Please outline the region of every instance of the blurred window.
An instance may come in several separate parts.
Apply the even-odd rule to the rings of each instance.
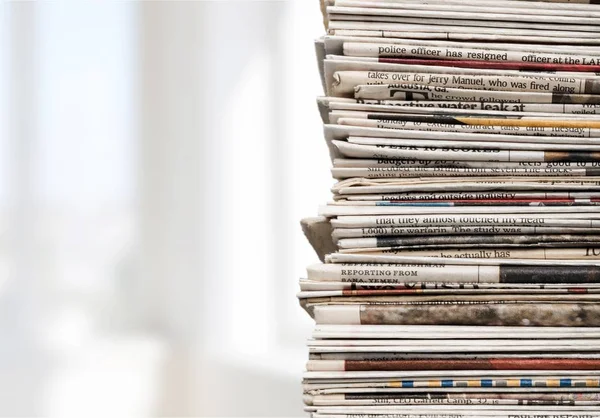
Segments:
[[[296,300],[297,280],[317,257],[304,239],[299,224],[300,218],[317,214],[317,206],[329,200],[329,162],[314,97],[322,95],[312,40],[323,32],[318,4],[301,0],[256,2],[197,2],[198,13],[172,22],[162,45],[145,45],[156,50],[166,46],[174,65],[200,59],[201,79],[179,81],[199,88],[203,102],[199,109],[179,109],[199,113],[203,156],[194,156],[203,178],[184,181],[180,188],[156,187],[157,202],[178,201],[171,209],[193,204],[194,196],[201,196],[202,211],[189,224],[202,226],[198,232],[182,233],[187,220],[159,223],[157,236],[165,234],[164,252],[156,260],[144,259],[139,236],[149,209],[139,202],[145,186],[164,173],[144,171],[138,166],[149,150],[171,164],[186,156],[186,144],[172,132],[166,132],[161,148],[141,137],[140,125],[145,119],[140,80],[156,68],[144,68],[141,62],[142,29],[153,25],[142,12],[147,3],[123,2],[9,2],[0,7],[0,318],[1,343],[0,415],[79,415],[90,410],[99,415],[153,415],[165,394],[164,360],[179,342],[179,330],[185,330],[184,342],[201,341],[193,360],[214,360],[217,382],[209,381],[202,368],[195,377],[211,387],[204,404],[187,406],[196,416],[207,411],[220,415],[220,398],[230,400],[230,389],[253,380],[248,396],[225,412],[234,415],[301,415],[301,373],[307,357],[305,343],[313,324]],[[171,257],[182,247],[206,261],[168,272],[151,292],[139,292],[146,284],[142,266],[176,265]],[[181,50],[169,42],[184,25],[201,28],[202,37]],[[283,391],[274,408],[263,386]],[[190,90],[172,92],[174,103],[185,103]],[[176,382],[193,394],[194,382],[180,380]],[[169,7],[192,7],[186,2],[172,2]],[[187,186],[199,184],[201,188],[187,195]],[[181,236],[194,238],[191,243],[177,241]],[[177,293],[160,293],[179,285]],[[232,374],[221,373],[220,367],[230,367]]]

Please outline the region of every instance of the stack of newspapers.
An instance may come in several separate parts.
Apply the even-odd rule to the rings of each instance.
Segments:
[[[457,417],[600,418],[600,2],[596,0],[327,0],[321,5],[328,34],[315,43],[326,96],[317,98],[335,180],[332,202],[320,208],[319,216],[301,221],[305,233],[323,263],[308,267],[307,277],[300,280],[300,303],[316,322],[303,384],[306,408],[314,417],[433,418]]]

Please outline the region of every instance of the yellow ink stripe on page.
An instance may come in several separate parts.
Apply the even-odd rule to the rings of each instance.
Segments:
[[[431,388],[438,388],[442,387],[442,382],[439,380],[431,380],[433,381],[428,381],[427,386]]]
[[[599,387],[600,385],[600,379],[588,379],[584,382],[586,383],[586,387]]]
[[[493,118],[457,117],[455,117],[455,119],[468,125],[501,126],[543,127],[580,128],[600,128],[600,121],[586,120],[555,120],[533,119],[515,119],[509,118],[505,119]]]
[[[506,379],[507,387],[521,387],[521,383],[520,379]]]

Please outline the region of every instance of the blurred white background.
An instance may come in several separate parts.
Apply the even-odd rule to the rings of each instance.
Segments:
[[[304,344],[313,324],[296,302],[297,280],[316,257],[302,236],[298,220],[316,213],[317,205],[329,199],[329,163],[314,98],[321,92],[312,40],[324,33],[318,0],[281,1],[155,2],[3,2],[0,17],[0,416],[302,416],[301,375],[308,354]]]

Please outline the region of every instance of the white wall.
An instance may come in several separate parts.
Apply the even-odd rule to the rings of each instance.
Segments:
[[[300,379],[307,353],[303,343],[313,324],[296,302],[297,279],[316,258],[299,229],[299,218],[315,214],[317,205],[329,199],[329,164],[314,99],[321,89],[311,41],[323,32],[318,2],[290,1],[277,2],[91,2],[9,3],[0,11],[0,93],[7,92],[0,123],[0,196],[2,244],[0,248],[0,355],[0,415],[37,415],[302,416]]]

